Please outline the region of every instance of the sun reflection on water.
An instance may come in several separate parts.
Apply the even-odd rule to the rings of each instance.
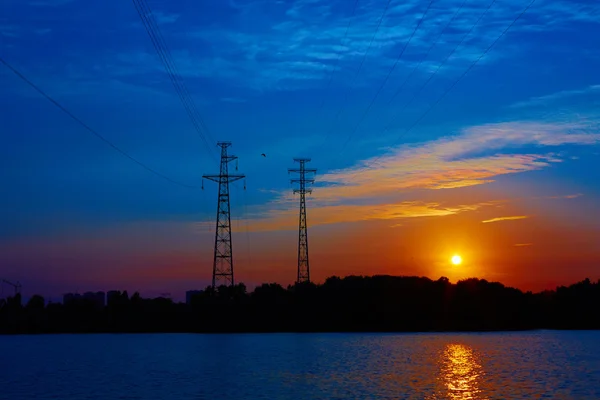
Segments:
[[[475,353],[470,347],[460,344],[449,344],[442,353],[441,357],[442,371],[442,378],[447,389],[447,397],[453,399],[481,399],[482,395],[479,386],[481,380],[484,373]]]

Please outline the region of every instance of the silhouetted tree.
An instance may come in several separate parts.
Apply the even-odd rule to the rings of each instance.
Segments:
[[[26,306],[28,310],[41,310],[43,309],[45,305],[45,301],[43,297],[38,295],[35,295],[31,297]]]
[[[435,281],[424,277],[365,276],[350,276],[342,278],[333,276],[322,284],[302,283],[291,285],[286,288],[274,283],[260,285],[250,294],[243,283],[230,287],[222,286],[214,290],[210,287],[193,297],[190,305],[175,302],[167,298],[143,299],[137,291],[130,298],[126,292],[113,293],[103,310],[87,299],[78,299],[66,304],[45,304],[42,296],[33,296],[23,308],[20,295],[0,301],[0,333],[81,332],[262,332],[285,331],[472,331],[538,329],[600,329],[600,280],[594,283],[588,279],[572,285],[538,293],[524,292],[495,282],[474,278],[462,280],[453,285],[445,276]]]

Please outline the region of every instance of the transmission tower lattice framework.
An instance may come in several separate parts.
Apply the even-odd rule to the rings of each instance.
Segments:
[[[294,194],[300,194],[299,232],[298,253],[298,260],[297,283],[310,282],[310,271],[309,262],[308,239],[307,222],[306,211],[306,193],[311,194],[313,189],[307,188],[307,184],[314,184],[313,174],[316,174],[317,169],[306,169],[306,163],[312,160],[308,158],[296,158],[293,160],[299,164],[299,168],[292,168],[288,169],[288,173],[298,173],[299,177],[291,180],[292,184],[298,184],[299,188],[293,190]]]
[[[214,252],[212,284],[213,289],[222,285],[231,286],[235,285],[232,243],[231,226],[230,203],[229,184],[245,178],[244,174],[229,174],[229,163],[236,160],[236,171],[238,157],[227,154],[227,149],[231,146],[231,142],[218,142],[217,144],[221,149],[220,173],[217,175],[203,175],[203,183],[205,178],[206,179],[219,183]]]

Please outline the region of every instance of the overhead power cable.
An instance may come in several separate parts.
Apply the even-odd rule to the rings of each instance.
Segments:
[[[140,16],[142,20],[147,22],[145,26],[150,37],[154,40],[155,48],[165,67],[174,78],[173,83],[182,95],[187,105],[191,107],[195,121],[205,132],[209,139],[213,140],[208,127],[199,112],[180,73],[179,72],[164,38],[152,11],[146,0],[136,0],[140,7],[137,13],[142,12]]]
[[[397,66],[405,51],[427,15],[434,1],[435,0],[430,0],[426,9],[413,30],[412,31],[410,36],[397,57],[394,63],[388,71],[386,76],[379,87],[376,93],[363,113],[340,149],[339,155],[341,155],[348,144],[368,114],[387,83],[391,75]]]
[[[197,121],[203,129],[210,140],[215,143],[211,143],[211,146],[216,143],[206,123],[196,106],[183,78],[179,72],[171,54],[169,47],[168,47],[152,11],[147,1],[145,0],[140,0],[147,10],[147,15],[152,27],[158,38],[158,42],[164,50],[166,55],[166,59],[169,60],[176,77],[186,98],[191,106]]]
[[[171,183],[188,188],[198,188],[199,186],[190,185],[177,181],[162,173],[133,157],[110,141],[76,116],[70,111],[53,98],[46,93],[14,67],[1,57],[0,58],[0,62],[18,77],[30,86],[41,95],[79,124],[89,132],[101,140],[111,148],[138,165],[153,174]]]
[[[492,0],[488,5],[485,10],[481,13],[476,21],[470,28],[462,37],[458,44],[456,44],[452,50],[448,55],[443,61],[439,63],[436,70],[432,72],[429,78],[417,91],[413,96],[392,119],[384,128],[382,132],[382,136],[390,129],[392,125],[399,116],[403,113],[406,108],[426,86],[433,78],[462,44],[480,22],[497,0]],[[337,154],[341,154],[342,150]],[[376,160],[377,160],[381,157],[377,157]],[[464,3],[460,6],[463,7]],[[456,16],[457,12],[453,15]],[[406,81],[402,84],[406,83]]]
[[[512,21],[501,33],[469,66],[444,92],[435,102],[431,104],[427,110],[394,141],[396,143],[403,137],[414,129],[448,94],[478,63],[506,34],[527,11],[532,7],[536,0],[532,0]],[[368,166],[367,167],[351,175],[358,176],[367,171],[373,169]],[[373,159],[370,163],[372,165],[381,159],[386,154],[381,154]],[[492,4],[496,1],[494,0]]]
[[[454,21],[467,2],[467,0],[463,0],[463,1],[459,8],[455,12],[451,18],[448,22],[444,27],[436,39],[432,44],[424,55],[398,88],[388,102],[388,105],[392,103],[392,102],[396,97],[402,90],[414,74],[419,68],[432,51],[440,41],[444,34]]]
[[[466,33],[462,37],[458,44],[457,43],[453,49],[442,62],[438,64],[437,68],[430,74],[429,78],[425,81],[396,115],[388,125],[384,129],[383,133],[387,132],[391,125],[396,119],[396,117],[400,116],[406,109],[432,80],[442,68],[454,54],[459,47],[463,44],[466,39],[472,32],[476,26],[478,26],[481,21],[491,8],[496,2],[496,0],[492,0],[484,11],[479,17],[476,21]]]
[[[337,56],[330,71],[329,76],[328,82],[324,90],[327,91],[331,85],[336,70],[340,60],[342,58],[342,54],[343,50],[342,49],[345,41],[348,35],[352,22],[352,20],[356,12],[359,0],[355,0],[346,28],[344,35],[340,41],[340,49],[337,53]],[[322,111],[325,101],[325,96],[322,96],[321,103],[318,109]]]
[[[145,0],[132,0],[140,18],[161,61],[175,89],[177,94],[197,133],[202,140],[213,160],[217,161],[214,151],[214,145],[216,142],[212,137],[208,128],[198,110],[192,97],[176,67],[169,49],[160,30],[152,12],[148,4]]]
[[[182,78],[177,69],[170,51],[148,4],[145,0],[133,0],[134,4],[159,57],[165,68],[175,88],[199,135],[206,143],[205,135],[212,141],[214,141],[206,124],[198,111],[192,98]],[[213,146],[210,146],[211,151]]]
[[[360,72],[361,72],[365,62],[367,55],[371,48],[374,40],[376,36],[380,29],[383,20],[390,6],[391,0],[388,0],[384,9],[379,19],[375,30],[371,38],[368,46],[364,53],[360,64],[354,75],[354,81],[358,76]],[[323,140],[325,144],[333,131],[344,107],[341,103],[333,120],[327,134]]]

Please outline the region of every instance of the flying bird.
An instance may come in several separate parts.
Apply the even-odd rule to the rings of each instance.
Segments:
[[[262,153],[261,155],[266,158],[266,154]]]

